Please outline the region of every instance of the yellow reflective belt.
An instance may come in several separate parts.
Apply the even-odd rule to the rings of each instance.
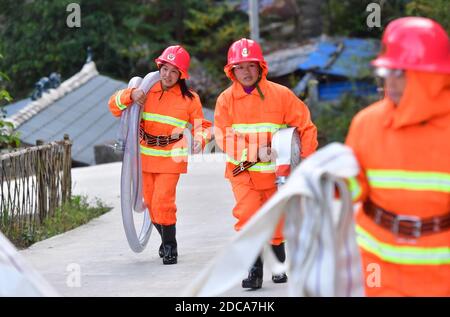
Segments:
[[[390,244],[380,241],[357,224],[356,228],[357,238],[357,242],[360,247],[387,262],[408,265],[435,265],[450,264],[450,247],[422,247],[400,246]]]
[[[273,133],[277,131],[282,128],[286,128],[288,126],[285,124],[263,123],[256,123],[254,124],[232,124],[232,128],[233,128],[235,132],[242,133],[258,133],[269,132]]]
[[[367,172],[367,176],[370,186],[374,188],[393,189],[398,189],[420,191],[435,191],[439,192],[450,193],[450,173],[415,171],[397,170],[385,170],[369,169]]]
[[[157,122],[166,124],[181,128],[185,128],[187,126],[188,122],[169,116],[168,116],[152,113],[143,112],[142,115],[142,119],[149,121]]]
[[[141,154],[149,156],[166,157],[175,157],[188,156],[188,149],[186,148],[177,148],[169,150],[163,150],[151,148],[146,147],[140,144],[140,148]]]

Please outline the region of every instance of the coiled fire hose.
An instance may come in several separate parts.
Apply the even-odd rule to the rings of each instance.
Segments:
[[[360,170],[351,148],[338,143],[332,143],[312,154],[293,170],[286,182],[277,192],[249,221],[243,229],[234,238],[229,245],[222,248],[220,252],[183,292],[182,296],[219,296],[238,284],[242,278],[242,274],[252,265],[262,249],[269,250],[266,246],[271,238],[280,218],[286,216],[284,234],[287,241],[288,255],[286,262],[287,273],[289,277],[288,292],[289,296],[363,296],[363,278],[361,261],[357,244],[351,199],[346,183],[343,179],[356,176]],[[335,193],[336,187],[339,191],[341,204],[336,204]],[[263,255],[270,255],[270,251]]]
[[[127,240],[131,249],[137,253],[142,252],[145,248],[150,237],[152,226],[149,211],[145,205],[142,193],[142,174],[139,139],[138,136],[139,126],[142,108],[138,104],[133,104],[122,112],[120,123],[118,139],[115,148],[120,148],[124,151],[121,175],[121,200],[122,220]],[[143,90],[145,94],[149,91],[152,86],[160,80],[159,72],[153,72],[146,75],[143,79],[139,77],[132,78],[128,84],[128,88],[137,88]],[[133,212],[144,212],[144,217],[139,236],[136,231]]]
[[[276,182],[278,186],[285,184],[288,176],[300,163],[300,155],[301,149],[300,140],[299,136],[297,132],[297,128],[293,127],[290,128],[280,129],[272,136],[272,149],[277,153],[275,163],[276,168],[275,172],[276,176]]]

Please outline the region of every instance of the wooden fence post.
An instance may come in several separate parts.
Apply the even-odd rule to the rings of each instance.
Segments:
[[[47,214],[47,192],[45,180],[45,153],[42,149],[36,152],[36,160],[37,158],[36,166],[37,170],[36,171],[36,175],[37,189],[38,197],[37,197],[39,217],[39,222],[42,223],[45,218]],[[44,144],[44,140],[36,140],[36,145],[39,146]]]
[[[62,192],[63,202],[67,202],[70,201],[71,197],[71,167],[72,163],[71,156],[71,141],[68,134],[64,134],[64,142],[65,140],[64,146],[63,169],[63,187]]]

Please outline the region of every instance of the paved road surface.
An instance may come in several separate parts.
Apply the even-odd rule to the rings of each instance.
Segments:
[[[177,265],[163,265],[157,253],[160,242],[159,235],[154,230],[146,250],[140,254],[135,254],[129,249],[122,226],[120,211],[120,175],[121,163],[106,164],[72,170],[74,194],[85,194],[91,199],[97,197],[113,208],[110,212],[80,227],[66,233],[35,244],[28,249],[21,252],[26,258],[56,289],[62,296],[179,296],[184,288],[221,249],[227,244],[235,233],[233,229],[234,220],[232,216],[233,198],[230,185],[223,177],[224,167],[223,155],[211,154],[200,160],[200,156],[194,156],[189,166],[189,173],[182,176],[179,182],[177,196],[178,215],[177,234],[179,256]],[[287,296],[286,284],[274,285],[270,279],[270,272],[266,269],[263,288],[256,291],[244,290],[238,285],[222,296]]]

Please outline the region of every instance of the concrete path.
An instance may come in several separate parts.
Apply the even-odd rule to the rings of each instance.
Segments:
[[[74,194],[87,195],[90,199],[99,198],[108,205],[113,207],[112,211],[80,227],[66,233],[35,244],[21,253],[56,289],[62,296],[180,296],[182,291],[216,254],[228,243],[235,233],[233,229],[234,219],[231,212],[234,200],[229,183],[223,176],[225,165],[223,155],[212,154],[204,156],[194,156],[189,166],[189,173],[181,176],[177,193],[178,218],[177,233],[179,256],[177,265],[163,265],[158,253],[160,238],[155,229],[146,250],[140,254],[135,254],[129,249],[122,225],[120,206],[120,175],[121,163],[107,164],[72,170]],[[256,291],[243,290],[239,285],[223,295],[232,297],[245,296],[287,296],[286,284],[272,284],[270,272],[266,269],[263,288]],[[247,272],[242,272],[243,279]]]

